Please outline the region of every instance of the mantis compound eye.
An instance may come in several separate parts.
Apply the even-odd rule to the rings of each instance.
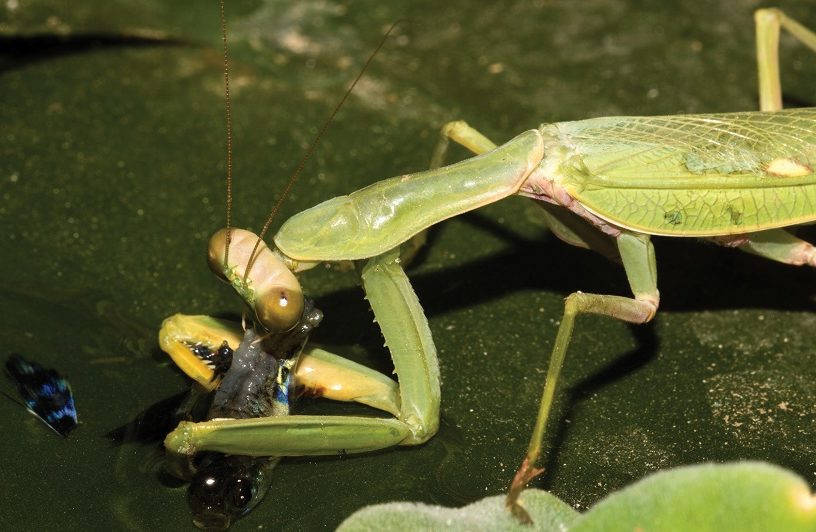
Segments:
[[[288,330],[295,326],[302,315],[304,304],[302,290],[296,277],[276,255],[261,240],[250,265],[250,257],[259,238],[253,232],[240,229],[230,229],[231,234],[228,259],[230,264],[225,265],[227,229],[221,229],[210,238],[208,256],[210,268],[220,277],[230,282],[242,298],[252,307],[261,323],[271,331],[279,332]]]
[[[300,291],[295,292],[281,286],[282,287],[275,287],[258,300],[256,304],[256,312],[261,322],[271,330],[278,330],[283,331],[291,329],[297,322],[301,316],[303,311],[303,297]]]

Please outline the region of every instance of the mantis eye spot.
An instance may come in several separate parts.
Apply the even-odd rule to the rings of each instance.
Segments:
[[[769,163],[766,168],[766,173],[779,177],[800,177],[808,175],[812,173],[812,169],[807,165],[788,158],[776,158]]]
[[[683,223],[684,216],[682,211],[678,210],[673,210],[665,213],[664,218],[665,223],[673,225],[679,225]]]

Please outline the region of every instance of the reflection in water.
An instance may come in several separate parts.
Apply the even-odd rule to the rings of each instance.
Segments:
[[[229,456],[218,453],[205,453],[198,463],[198,468],[190,483],[188,490],[188,502],[194,517],[193,522],[197,527],[208,530],[225,529],[233,522],[250,511],[262,500],[271,485],[273,469],[280,459],[276,457],[253,457],[234,455]]]
[[[160,401],[137,416],[131,423],[110,432],[107,436],[117,444],[131,441],[159,442],[182,421],[200,421],[221,418],[249,418],[288,415],[290,406],[291,372],[312,330],[320,323],[323,314],[307,299],[300,327],[262,339],[252,330],[246,330],[241,344],[234,352],[224,344],[218,350],[202,353],[200,344],[193,344],[194,350],[191,355],[209,362],[210,367],[214,368],[222,381],[216,390],[209,393],[195,383],[189,391]],[[187,497],[195,526],[208,530],[225,529],[260,503],[271,486],[273,470],[280,457],[252,457],[206,452],[197,455],[189,461],[167,461],[160,475],[167,485],[175,483],[166,474],[190,483]]]

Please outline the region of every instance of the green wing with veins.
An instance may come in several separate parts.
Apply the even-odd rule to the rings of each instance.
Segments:
[[[553,124],[541,127],[545,137],[545,153],[559,157],[555,180],[587,209],[616,225],[649,234],[676,236],[707,236],[737,234],[816,221],[816,108],[787,110],[774,113],[761,112],[653,117],[609,117]]]

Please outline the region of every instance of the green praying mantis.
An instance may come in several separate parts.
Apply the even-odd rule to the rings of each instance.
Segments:
[[[521,520],[528,519],[520,498],[523,488],[542,471],[537,465],[560,373],[578,314],[599,314],[637,325],[651,321],[659,306],[655,255],[650,236],[698,237],[784,263],[816,266],[816,249],[784,228],[816,222],[816,109],[782,110],[777,43],[782,28],[816,52],[816,35],[775,8],[755,12],[759,74],[760,112],[652,117],[610,117],[542,125],[498,146],[463,121],[444,125],[429,171],[387,179],[342,197],[334,198],[289,218],[274,237],[274,250],[251,232],[227,228],[213,235],[209,248],[210,268],[233,285],[268,331],[284,331],[297,325],[303,310],[303,294],[296,275],[323,262],[353,261],[392,357],[398,381],[324,351],[306,352],[295,373],[296,380],[332,399],[364,403],[393,417],[299,415],[180,424],[164,441],[168,452],[185,457],[204,450],[255,456],[298,456],[366,452],[398,445],[420,445],[432,437],[439,427],[440,387],[438,363],[428,321],[402,267],[422,240],[425,229],[439,222],[517,193],[541,201],[546,225],[560,240],[619,259],[625,270],[633,297],[575,292],[566,298],[528,451],[510,484],[506,505]],[[189,346],[201,342],[214,346],[238,341],[235,327],[210,318],[176,316],[167,320],[160,335],[162,345],[185,372],[205,386],[216,387],[210,368],[189,356]],[[443,165],[451,139],[478,156],[449,166]]]

